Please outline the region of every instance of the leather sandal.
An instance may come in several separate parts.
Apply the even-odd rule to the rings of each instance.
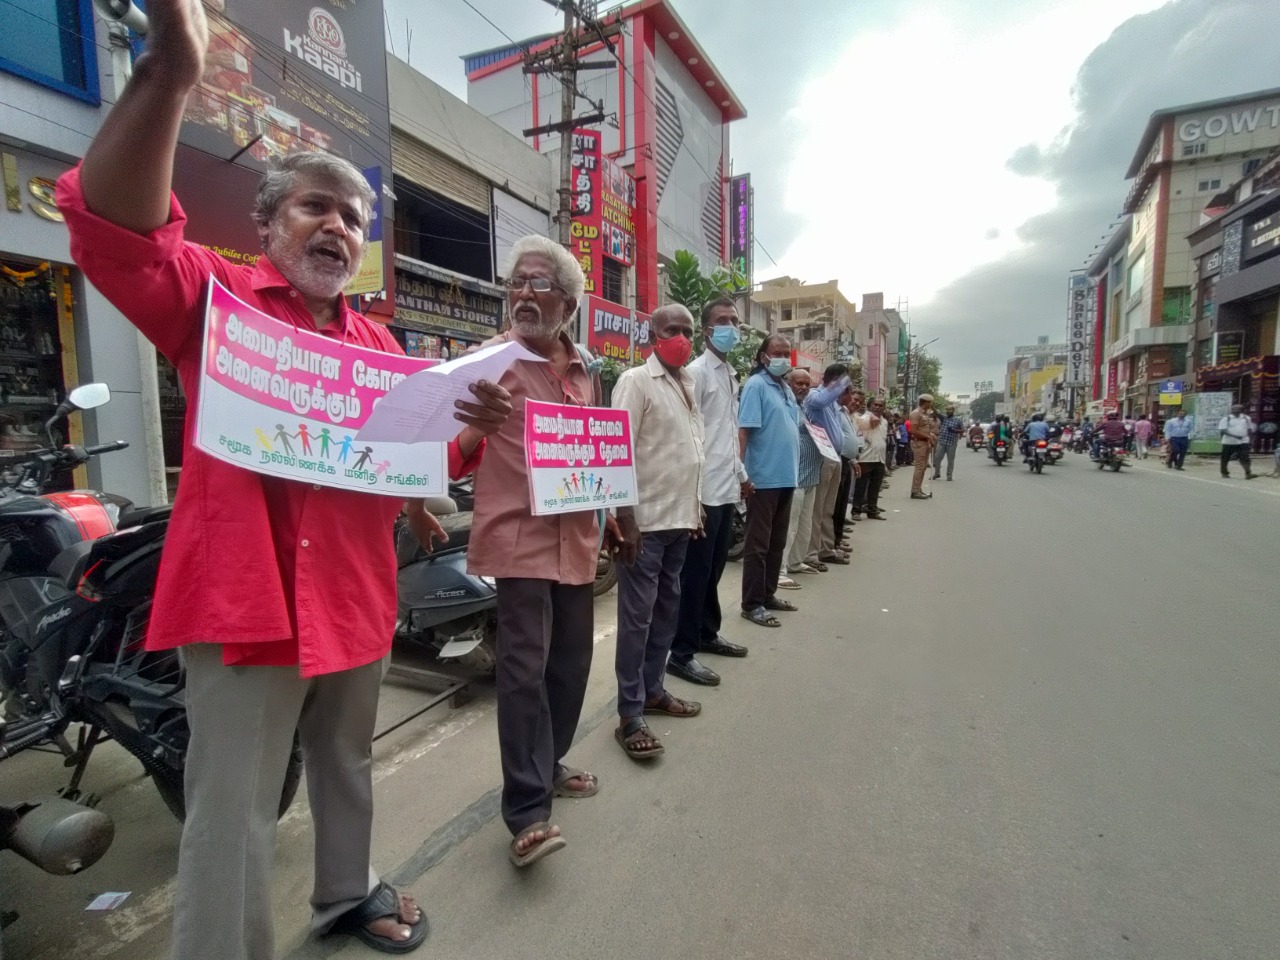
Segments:
[[[395,889],[385,882],[380,882],[364,901],[340,916],[330,929],[327,934],[353,936],[367,946],[380,952],[398,954],[411,952],[421,945],[428,933],[428,922],[425,913],[420,911],[420,919],[411,925],[400,919],[400,896]],[[389,917],[410,928],[410,936],[405,940],[397,940],[371,932],[368,928],[369,923]]]

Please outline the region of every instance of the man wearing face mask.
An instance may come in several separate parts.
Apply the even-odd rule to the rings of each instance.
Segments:
[[[660,308],[650,319],[655,338],[654,351],[644,365],[624,372],[615,386],[612,405],[629,412],[640,503],[617,511],[622,522],[631,514],[643,538],[635,565],[618,567],[618,606],[616,660],[619,724],[615,737],[631,759],[649,760],[663,753],[665,748],[644,722],[647,713],[687,719],[700,713],[700,704],[678,698],[665,690],[663,679],[679,612],[681,571],[691,537],[700,538],[703,532],[701,499],[703,447],[702,423],[694,398],[694,381],[684,368],[692,353],[693,318],[685,307],[675,304]]]
[[[740,460],[737,433],[738,380],[726,357],[740,340],[738,313],[733,299],[724,296],[707,302],[700,314],[706,350],[686,368],[694,381],[694,397],[704,425],[704,470],[702,496],[705,537],[690,541],[681,573],[680,611],[667,671],[695,684],[719,685],[721,676],[696,659],[699,653],[745,658],[748,648],[731,642],[721,636],[722,614],[717,590],[729,553],[734,512],[739,501],[750,496],[753,488]]]
[[[748,504],[748,518],[742,580],[742,617],[760,626],[774,628],[782,625],[772,614],[776,611],[796,611],[795,605],[775,597],[787,535],[793,494],[798,482],[799,460],[798,426],[800,419],[799,405],[783,379],[790,370],[791,341],[779,333],[765,338],[755,356],[755,369],[742,389],[739,413],[739,441],[742,460],[756,489]]]

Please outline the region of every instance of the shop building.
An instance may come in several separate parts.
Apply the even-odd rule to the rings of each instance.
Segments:
[[[861,356],[864,386],[869,396],[877,395],[885,397],[898,392],[899,359],[905,352],[906,326],[896,308],[885,308],[883,292],[863,294],[861,309],[855,312],[854,323]]]
[[[1195,383],[1205,405],[1212,398],[1212,410],[1206,406],[1204,416],[1218,415],[1231,403],[1241,403],[1259,427],[1254,446],[1261,453],[1273,452],[1280,427],[1280,344],[1277,327],[1280,310],[1280,151],[1275,152],[1247,176],[1233,184],[1217,198],[1214,218],[1190,233],[1186,241],[1196,269],[1195,330]]]
[[[528,234],[551,235],[558,171],[553,158],[538,151],[394,56],[387,58],[391,117],[392,187],[396,200],[393,234],[395,257],[388,297],[370,305],[370,314],[384,320],[411,356],[448,359],[501,331],[506,293],[501,285],[515,241]]]
[[[58,487],[90,486],[149,502],[140,395],[139,355],[134,328],[89,284],[71,262],[67,230],[53,202],[53,182],[79,159],[96,133],[106,109],[99,91],[111,89],[110,62],[89,2],[68,4],[58,25],[19,6],[6,10],[0,35],[0,172],[4,187],[4,205],[0,209],[0,462],[45,443],[40,428],[69,389],[96,380],[110,385],[112,402],[96,410],[72,415],[56,439],[87,443],[125,439],[130,450],[96,458],[72,475],[54,478]]]
[[[751,299],[768,309],[771,330],[786,335],[791,339],[796,357],[796,366],[806,368],[820,375],[827,365],[838,361],[850,364],[855,370],[861,367],[860,349],[855,328],[856,309],[839,289],[837,280],[812,284],[786,276],[762,282],[753,294]]]
[[[578,173],[586,171],[597,151],[606,180],[621,190],[620,205],[598,198],[615,217],[604,216],[599,246],[574,247],[589,274],[599,277],[587,314],[649,314],[661,304],[659,266],[683,248],[697,255],[706,270],[727,262],[750,241],[747,235],[731,229],[729,124],[746,116],[745,109],[668,0],[638,0],[602,17],[604,25],[615,28],[612,53],[602,42],[579,49],[585,62],[612,63],[608,68],[585,70],[577,76],[581,94],[603,104],[606,121],[591,131],[577,131],[567,144],[556,134],[533,135],[527,140],[539,154],[571,148]],[[549,35],[465,56],[469,104],[516,136],[560,119],[561,85],[553,74],[524,74],[525,56],[552,48],[559,35]],[[751,184],[739,183],[737,217],[749,232]],[[626,253],[626,236],[634,237],[633,251]],[[601,315],[605,325],[615,321]]]
[[[1131,218],[1125,217],[1092,260],[1086,271],[1092,305],[1093,332],[1091,357],[1092,383],[1090,398],[1094,414],[1106,410],[1120,410],[1120,392],[1128,387],[1128,376],[1121,380],[1121,366],[1125,360],[1109,360],[1116,342],[1128,335],[1130,315],[1125,309],[1125,290],[1127,254],[1130,240]]]
[[[1127,332],[1114,342],[1105,360],[1120,363],[1120,398],[1126,412],[1158,415],[1160,382],[1184,377],[1190,368],[1194,266],[1185,238],[1199,225],[1203,213],[1225,186],[1252,172],[1280,143],[1280,88],[1218,100],[1163,109],[1151,115],[1126,176],[1133,181],[1122,212],[1132,218],[1126,261],[1124,296]]]

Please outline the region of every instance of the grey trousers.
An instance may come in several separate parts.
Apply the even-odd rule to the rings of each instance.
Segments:
[[[841,480],[841,464],[824,458],[822,462],[821,477],[814,502],[811,526],[811,536],[807,558],[811,562],[817,562],[835,552],[837,547],[834,524],[834,510]]]
[[[640,717],[645,701],[662,695],[666,663],[675,635],[680,606],[681,572],[690,539],[689,530],[668,530],[644,533],[640,553],[634,566],[619,565],[617,637],[615,667],[618,684],[618,711],[620,717]]]
[[[953,475],[958,443],[954,442],[946,445],[939,443],[935,448],[933,457],[934,477],[940,476],[942,464],[945,457],[947,464],[947,477],[949,478]]]
[[[502,815],[513,835],[531,824],[550,819],[556,767],[572,747],[585,695],[593,652],[594,618],[592,584],[566,585],[547,579],[501,578],[497,580],[498,627],[496,677],[498,731],[503,777]]]
[[[372,817],[371,746],[384,661],[314,678],[301,678],[297,667],[223,666],[221,644],[193,644],[182,650],[187,672],[185,694],[190,735],[185,774],[186,818],[181,839],[174,910],[173,953],[174,960],[273,960],[271,884],[278,809],[295,727],[300,734],[315,834],[315,867],[312,930],[323,934],[339,916],[365,899],[379,881],[370,866]]]

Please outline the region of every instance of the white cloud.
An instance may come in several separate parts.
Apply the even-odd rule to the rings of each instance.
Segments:
[[[1030,142],[1047,148],[1074,119],[1071,86],[1082,60],[1119,24],[1136,13],[1159,6],[1157,0],[1080,0],[1041,11],[1025,5],[1006,21],[960,20],[944,11],[916,9],[887,29],[857,35],[830,70],[808,82],[789,118],[795,136],[785,206],[806,221],[805,229],[779,260],[784,271],[813,281],[839,277],[849,294],[875,289],[922,304],[946,283],[987,261],[1018,255],[1017,226],[1055,205],[1054,187],[1047,180],[1015,174],[1005,166],[1011,153]]]

